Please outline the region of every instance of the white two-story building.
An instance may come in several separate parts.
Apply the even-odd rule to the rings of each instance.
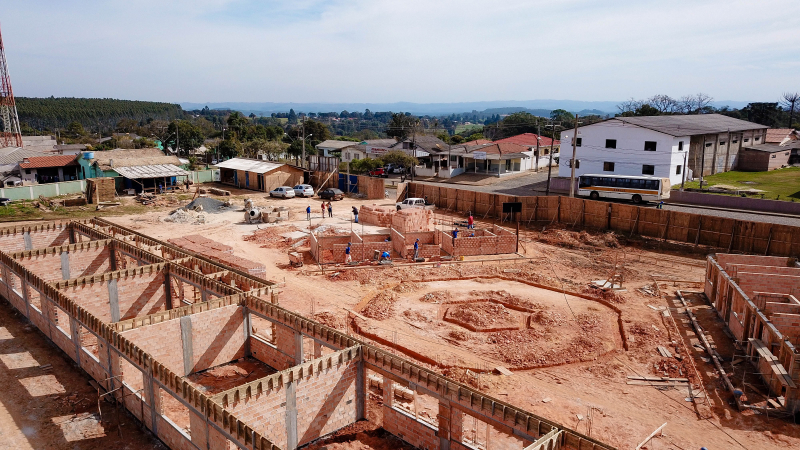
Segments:
[[[739,151],[743,145],[764,142],[767,127],[749,122],[717,114],[700,115],[677,115],[630,117],[618,117],[578,128],[576,156],[576,177],[583,174],[649,175],[670,179],[673,185],[680,184],[684,176],[689,179],[734,169]],[[567,177],[571,175],[570,161],[572,157],[574,130],[565,130],[561,135],[562,148],[559,163],[559,177]]]

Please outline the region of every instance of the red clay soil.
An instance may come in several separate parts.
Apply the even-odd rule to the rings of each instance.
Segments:
[[[447,309],[447,317],[459,323],[469,325],[476,329],[489,328],[514,327],[518,326],[518,320],[516,316],[502,305],[496,303],[486,302],[476,302],[456,305]]]
[[[397,298],[395,294],[389,291],[382,291],[377,294],[360,313],[369,318],[377,320],[384,320],[394,316],[395,312],[394,306],[397,300]]]
[[[424,303],[445,303],[451,299],[452,295],[449,291],[436,291],[425,294],[419,300]]]
[[[248,357],[226,364],[209,369],[205,371],[189,375],[187,380],[202,390],[208,395],[212,395],[275,373],[275,371],[261,361]]]
[[[290,226],[276,226],[255,230],[252,234],[243,236],[243,240],[260,244],[260,248],[287,249],[294,243],[304,238],[289,240],[281,235],[299,230],[297,227],[289,225]]]
[[[344,317],[338,317],[333,314],[329,312],[322,312],[314,315],[313,319],[325,325],[338,330],[345,330],[346,324]]]
[[[484,291],[474,290],[470,292],[471,296],[481,299],[487,299],[504,303],[510,305],[532,310],[538,310],[545,309],[544,305],[521,298],[504,290],[488,290]]]
[[[548,339],[546,332],[537,329],[515,330],[493,332],[487,340],[496,345],[496,352],[501,359],[511,366],[528,368],[542,367],[594,360],[603,350],[602,344],[594,337],[590,333],[582,332],[567,342],[559,342],[555,344]]]

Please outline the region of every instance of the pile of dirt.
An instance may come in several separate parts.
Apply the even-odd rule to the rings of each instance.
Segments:
[[[459,304],[448,309],[447,316],[463,323],[469,324],[477,328],[483,328],[494,325],[513,325],[516,321],[516,317],[510,311],[500,304],[488,302],[479,302],[475,303]]]
[[[454,367],[455,368],[447,368],[442,371],[442,375],[443,375],[460,383],[471,386],[477,389],[489,389],[489,385],[483,382],[479,382],[479,377],[471,371],[468,374],[466,369]]]
[[[295,243],[306,238],[305,236],[294,239],[288,239],[282,235],[300,230],[294,226],[289,225],[287,226],[278,226],[259,229],[255,230],[251,235],[247,235],[242,238],[246,241],[259,244],[261,248],[288,249]]]
[[[685,378],[689,379],[690,383],[694,385],[699,385],[695,372],[685,360],[679,361],[673,358],[663,358],[656,362],[653,367],[653,372],[655,375],[673,378]]]
[[[577,314],[576,318],[579,325],[584,331],[587,331],[595,329],[599,327],[601,322],[599,315],[588,313]]]
[[[402,282],[393,288],[394,291],[400,293],[405,293],[414,292],[422,288],[422,284],[415,282]]]
[[[202,211],[214,214],[219,214],[230,210],[232,206],[229,201],[224,202],[210,197],[199,197],[191,202],[185,207],[187,210]]]
[[[529,309],[533,309],[537,310],[546,309],[547,306],[524,299],[510,293],[504,290],[488,290],[484,291],[478,290],[472,290],[470,293],[471,296],[481,299],[494,300],[499,301],[504,303]]]
[[[310,230],[314,231],[314,234],[318,236],[335,236],[350,235],[352,231],[346,230],[348,229],[339,228],[333,225],[325,224],[320,223],[320,224],[311,225]]]
[[[166,222],[176,223],[183,224],[193,224],[193,225],[206,223],[205,214],[203,213],[191,210],[177,209],[171,213],[163,219]]]
[[[566,318],[561,314],[556,312],[548,311],[538,311],[530,315],[532,321],[530,322],[545,326],[558,326],[562,325],[566,322]]]
[[[338,317],[333,314],[329,312],[322,312],[314,315],[313,319],[329,327],[339,330],[345,330],[345,321],[343,317]]]
[[[612,232],[600,233],[592,233],[585,231],[580,232],[555,229],[551,229],[541,233],[538,240],[545,243],[572,249],[595,248],[618,248],[620,243],[616,234]]]
[[[443,303],[450,300],[452,296],[449,291],[434,291],[423,295],[420,299],[420,301],[426,303]]]
[[[644,346],[655,343],[660,342],[661,330],[654,326],[655,325],[639,322],[628,325],[627,332],[630,341],[631,339],[637,347]]]
[[[460,330],[452,330],[448,333],[448,337],[457,341],[462,342],[470,340],[470,336],[467,332]]]
[[[613,303],[622,304],[626,302],[625,298],[619,293],[611,289],[605,289],[599,288],[592,285],[588,286],[584,286],[580,293],[587,295],[607,301]]]
[[[362,315],[369,318],[377,320],[384,320],[394,316],[395,312],[394,306],[397,300],[396,294],[389,291],[382,291],[373,298],[361,312]]]
[[[488,341],[496,345],[498,357],[511,367],[524,368],[550,366],[585,361],[594,360],[602,350],[603,346],[599,340],[584,332],[567,342],[560,345],[554,346],[542,331],[533,329],[502,331],[490,334]]]
[[[374,284],[377,280],[386,279],[385,277],[383,278],[378,277],[375,269],[364,269],[362,270],[343,270],[332,273],[328,278],[332,281],[356,281],[363,285]]]
[[[420,311],[412,310],[408,309],[403,312],[402,315],[411,321],[428,323],[432,320]]]

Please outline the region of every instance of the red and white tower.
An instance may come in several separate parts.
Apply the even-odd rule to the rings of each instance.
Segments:
[[[0,35],[0,148],[13,146],[18,147],[22,147],[22,140],[20,126],[7,65],[1,32]]]

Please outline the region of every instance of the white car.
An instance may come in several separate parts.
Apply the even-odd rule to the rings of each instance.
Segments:
[[[313,197],[315,192],[311,185],[304,184],[295,185],[293,189],[296,196],[303,197]]]
[[[412,208],[431,209],[435,209],[435,205],[426,205],[424,198],[408,198],[401,202],[396,203],[397,210],[404,209]]]
[[[291,198],[295,197],[295,190],[291,187],[285,186],[281,186],[269,192],[270,197],[280,197],[285,199],[287,198]]]

